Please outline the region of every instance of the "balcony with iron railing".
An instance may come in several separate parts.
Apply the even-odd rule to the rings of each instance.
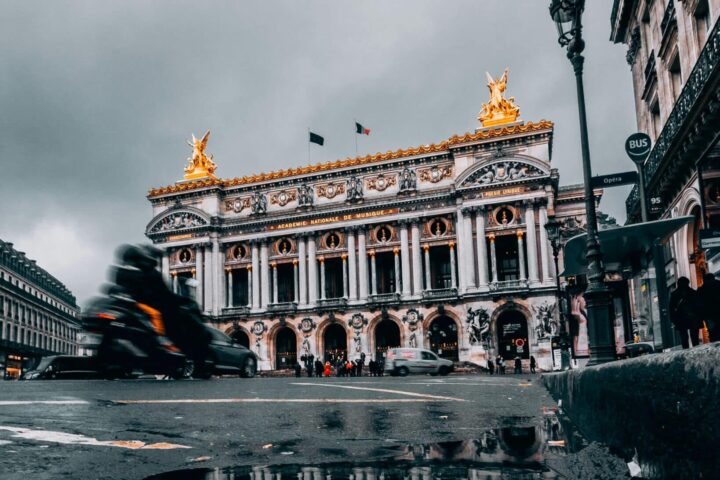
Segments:
[[[458,299],[458,292],[457,288],[443,288],[439,289],[426,290],[422,292],[422,296],[423,300],[436,301]]]
[[[501,292],[516,291],[529,290],[529,284],[527,280],[523,279],[518,279],[516,280],[509,280],[493,282],[490,283],[489,287],[491,292]]]
[[[389,304],[396,303],[400,302],[400,294],[396,293],[385,293],[381,294],[370,295],[368,298],[368,303],[373,304]]]
[[[670,151],[677,147],[682,138],[679,133],[686,132],[689,128],[688,121],[691,115],[704,105],[702,101],[708,93],[707,89],[712,79],[716,79],[720,68],[720,21],[716,21],[712,30],[709,34],[706,43],[697,60],[669,116],[656,140],[655,144],[645,164],[644,175],[645,181],[648,186],[648,194],[652,194],[656,184],[664,174],[671,163],[676,163],[687,168],[694,168],[697,153],[681,151],[676,155],[667,155]],[[626,210],[629,217],[636,217],[635,212],[639,212],[639,192],[636,184],[626,200]]]

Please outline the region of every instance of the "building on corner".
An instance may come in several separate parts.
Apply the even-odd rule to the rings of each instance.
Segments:
[[[553,122],[524,122],[518,119],[519,109],[497,91],[498,82],[506,82],[507,76],[490,81],[491,99],[480,114],[481,125],[475,132],[454,136],[440,143],[225,180],[214,177],[215,164],[205,152],[208,136],[195,140],[185,179],[167,187],[151,189],[148,196],[154,212],[145,233],[164,253],[162,272],[176,289],[190,276],[199,280],[197,299],[213,324],[259,354],[261,369],[289,368],[308,352],[324,360],[341,354],[353,359],[364,353],[367,359],[383,357],[388,348],[397,346],[424,347],[452,360],[485,365],[487,359],[500,355],[508,359],[535,356],[541,369],[552,370],[551,338],[558,334],[556,276],[551,248],[544,225],[563,211],[584,223],[582,187],[564,190],[565,204],[558,210],[558,171],[551,166]]]

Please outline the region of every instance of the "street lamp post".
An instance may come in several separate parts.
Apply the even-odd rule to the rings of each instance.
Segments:
[[[561,369],[566,370],[569,366],[569,359],[567,353],[567,349],[569,346],[568,334],[565,313],[564,309],[561,306],[561,288],[559,270],[559,263],[558,258],[561,245],[560,231],[563,223],[555,219],[547,222],[545,226],[552,249],[554,261],[556,280],[556,285],[557,297],[556,302],[560,322],[559,327],[559,331],[561,355]]]
[[[572,64],[576,78],[584,179],[585,201],[587,225],[587,237],[586,250],[588,286],[585,295],[588,311],[588,329],[590,344],[590,358],[588,366],[615,360],[614,332],[610,309],[610,294],[604,282],[605,273],[601,248],[598,237],[595,197],[591,183],[592,174],[590,158],[583,81],[583,69],[584,59],[582,55],[585,45],[582,35],[581,15],[584,9],[584,0],[552,0],[550,6],[550,14],[558,29],[560,46],[567,47],[567,56]]]

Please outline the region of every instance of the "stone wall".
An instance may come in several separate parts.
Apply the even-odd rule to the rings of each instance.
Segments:
[[[713,478],[720,470],[717,448],[720,441],[720,342],[687,350],[651,355],[578,370],[543,375],[543,382],[556,399],[562,399],[564,408],[585,436],[591,440],[605,443],[631,456],[636,449],[645,473],[650,477],[677,478],[695,478],[702,472],[708,478]]]

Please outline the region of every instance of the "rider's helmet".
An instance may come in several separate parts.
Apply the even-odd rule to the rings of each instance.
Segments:
[[[184,297],[185,297],[194,301],[196,300],[198,285],[199,287],[199,282],[194,278],[187,278],[180,285],[180,289],[179,294]]]
[[[116,251],[116,256],[119,262],[125,266],[134,267],[144,271],[148,271],[157,268],[158,264],[158,257],[155,251],[159,251],[154,247],[147,245],[141,245],[137,246],[131,245],[123,245]]]

